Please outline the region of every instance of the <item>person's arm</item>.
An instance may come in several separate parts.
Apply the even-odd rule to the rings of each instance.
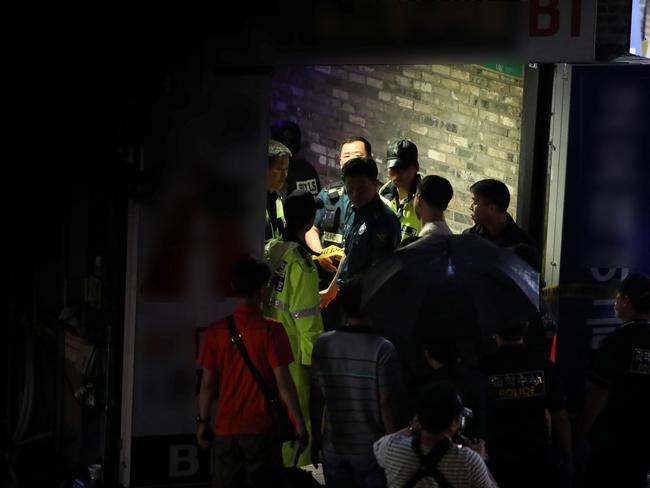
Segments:
[[[344,256],[341,260],[335,275],[329,285],[327,289],[320,291],[320,307],[323,308],[327,307],[332,300],[336,297],[339,288],[338,281],[339,276],[345,262],[348,256]]]
[[[380,408],[382,421],[387,433],[392,433],[399,430],[398,420],[398,398],[394,395],[390,395],[380,399]]]
[[[321,236],[321,232],[319,228],[315,226],[312,226],[311,229],[306,232],[305,237],[305,241],[311,250],[319,254],[322,251],[321,240],[320,241]]]
[[[572,454],[572,441],[570,421],[566,410],[562,409],[551,413],[551,423],[552,437],[554,442],[562,456],[562,467],[564,468],[566,475],[570,478],[572,478],[573,457]]]
[[[288,308],[294,319],[297,333],[300,352],[299,358],[301,366],[310,366],[313,346],[324,330],[320,308],[320,301],[318,285],[318,274],[316,269],[312,264],[306,265],[301,261],[290,265],[286,272],[286,276],[290,283],[292,292],[289,298]]]
[[[393,344],[386,340],[382,347],[378,356],[378,365],[377,369],[380,409],[383,423],[387,433],[391,433],[397,431],[400,427],[399,417],[400,409],[400,404],[399,399],[404,389],[401,373],[400,361],[396,350]]]
[[[309,436],[305,424],[299,404],[296,388],[291,376],[287,365],[282,365],[272,369],[277,383],[279,396],[294,418],[296,423],[296,431],[300,445],[304,448],[308,445]]]
[[[210,447],[210,441],[204,438],[205,434],[211,429],[209,419],[212,403],[215,399],[217,386],[217,372],[204,368],[203,371],[198,399],[198,415],[203,419],[207,419],[207,422],[197,422],[197,441],[200,447],[205,448]]]

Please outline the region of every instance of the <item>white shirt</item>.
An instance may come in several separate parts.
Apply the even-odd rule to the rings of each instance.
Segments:
[[[453,235],[453,233],[446,223],[446,222],[442,220],[431,222],[424,224],[419,234],[420,238],[429,235]]]

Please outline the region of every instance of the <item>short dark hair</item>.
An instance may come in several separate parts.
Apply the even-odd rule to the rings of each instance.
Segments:
[[[420,423],[423,429],[433,433],[439,433],[443,432],[450,427],[451,423],[463,413],[464,409],[463,403],[454,384],[448,381],[438,381],[419,389],[416,404],[416,412]]]
[[[376,162],[371,158],[356,157],[349,160],[345,163],[342,169],[342,179],[344,180],[348,177],[355,177],[364,176],[372,180],[376,180],[378,175],[378,170]]]
[[[650,278],[642,273],[634,272],[627,275],[622,281],[619,288],[620,295],[628,297],[635,311],[642,314],[646,314],[650,312]]]
[[[441,211],[445,211],[449,203],[453,196],[453,188],[448,180],[438,175],[429,175],[420,180],[417,186],[417,191],[422,199],[429,205]]]
[[[362,279],[354,278],[344,282],[341,286],[338,295],[342,309],[346,317],[356,319],[361,319],[365,317],[361,310],[361,303],[363,288]]]
[[[248,297],[253,295],[269,282],[270,274],[270,268],[263,262],[251,257],[247,257],[238,262],[233,268],[232,273],[231,286],[234,293],[240,297]]]
[[[510,193],[506,185],[501,181],[493,179],[484,179],[475,183],[470,187],[470,191],[474,194],[478,195],[495,205],[500,212],[506,212],[509,206],[510,200]]]
[[[371,157],[372,153],[372,148],[370,143],[368,140],[361,136],[354,136],[352,137],[346,138],[341,144],[339,151],[343,148],[343,145],[355,142],[362,142],[364,145],[366,153],[368,157]]]

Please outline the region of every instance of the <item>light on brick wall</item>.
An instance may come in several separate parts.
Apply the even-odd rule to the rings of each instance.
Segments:
[[[523,78],[478,65],[456,65],[290,66],[276,69],[273,80],[272,120],[289,119],[299,124],[303,134],[303,147],[301,157],[312,163],[320,173],[324,184],[339,178],[338,154],[340,142],[349,136],[363,136],[371,142],[374,156],[380,169],[380,178],[386,180],[385,154],[388,142],[403,137],[411,139],[419,148],[421,172],[425,174],[441,174],[453,184],[455,195],[447,212],[447,219],[452,230],[459,232],[472,224],[469,211],[470,199],[469,186],[479,179],[494,177],[503,180],[513,193],[510,209],[513,216],[516,208],[521,117],[523,102]]]

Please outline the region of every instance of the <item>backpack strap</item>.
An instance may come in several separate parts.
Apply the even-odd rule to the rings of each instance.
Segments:
[[[440,488],[454,488],[446,478],[437,468],[438,463],[451,447],[451,440],[446,437],[434,445],[430,452],[425,457],[421,450],[421,438],[419,432],[412,437],[411,447],[417,453],[421,463],[419,469],[413,476],[404,486],[404,488],[413,488],[423,477],[433,477]]]

